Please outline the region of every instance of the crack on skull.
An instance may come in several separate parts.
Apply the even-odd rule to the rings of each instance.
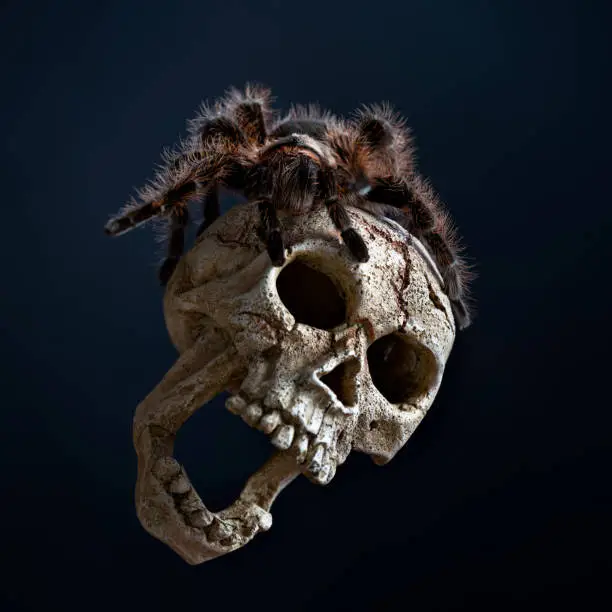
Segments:
[[[402,276],[402,282],[398,296],[398,305],[403,318],[401,325],[404,329],[408,322],[408,310],[405,296],[407,288],[410,284],[410,273],[411,269],[409,264],[410,260],[410,252],[407,244],[402,242],[400,248],[404,256],[404,270]]]
[[[404,320],[401,324],[402,328],[407,324],[406,303],[404,296],[406,290],[410,284],[410,263],[411,259],[409,247],[411,242],[390,238],[389,234],[380,228],[372,225],[371,229],[379,238],[393,246],[402,253],[404,261],[404,270],[401,276],[401,282],[392,286],[397,302],[399,310],[404,315]]]
[[[231,238],[225,237],[219,233],[214,233],[211,237],[215,240],[221,244],[225,246],[234,246],[243,248],[251,246],[251,241],[249,240],[251,231],[249,228],[245,228],[241,234],[238,238]]]
[[[430,300],[433,304],[435,308],[443,312],[446,319],[452,327],[452,322],[447,311],[447,310],[432,286],[428,278],[427,279],[427,284],[429,295]]]
[[[411,282],[410,273],[411,272],[409,263],[410,261],[410,251],[406,243],[401,243],[401,249],[404,255],[405,264],[404,265],[404,271],[402,277],[401,293],[403,300],[403,296]]]

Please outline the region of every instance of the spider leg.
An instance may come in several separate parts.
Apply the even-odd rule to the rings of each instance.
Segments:
[[[199,114],[194,120],[190,121],[190,130],[192,134],[198,136],[202,143],[206,143],[208,139],[220,136],[234,145],[241,145],[254,144],[259,146],[263,145],[267,137],[267,123],[272,115],[270,104],[272,99],[270,91],[263,87],[248,83],[245,90],[232,89],[228,91],[225,97],[212,106],[203,105]]]
[[[452,310],[460,330],[467,328],[472,323],[472,317],[468,309],[465,299],[456,298],[450,300]],[[459,275],[448,269],[443,276],[444,277],[445,285],[450,292],[454,286],[454,290],[459,296]]]
[[[451,306],[459,328],[464,329],[471,324],[471,316],[468,308],[466,286],[471,275],[465,263],[457,252],[455,235],[448,216],[442,208],[430,187],[421,179],[415,176],[411,182],[404,180],[378,179],[373,188],[366,196],[367,200],[383,206],[387,211],[389,206],[406,216],[401,224],[417,237],[425,242],[439,268]],[[390,214],[392,218],[397,216]]]
[[[188,212],[186,208],[178,209],[171,217],[170,226],[170,234],[168,244],[168,250],[166,258],[160,267],[158,274],[161,286],[165,286],[173,273],[184,251],[185,230],[188,223]]]
[[[397,176],[404,176],[414,171],[414,161],[413,146],[410,131],[406,126],[405,121],[389,104],[379,104],[364,107],[357,111],[353,124],[357,134],[357,149],[378,166],[377,175],[382,171]]]
[[[266,198],[259,200],[258,205],[261,221],[261,235],[266,245],[268,253],[274,266],[282,266],[285,261],[284,247],[280,224],[275,207],[273,205],[272,201]]]
[[[257,145],[261,146],[265,143],[267,136],[266,120],[263,106],[260,102],[253,100],[249,100],[245,100],[237,104],[234,110],[234,114],[237,122],[241,129],[246,133],[250,140],[254,141]]]
[[[228,141],[228,143],[234,143],[242,145],[246,145],[246,139],[245,135],[238,124],[232,119],[228,117],[222,116],[202,121],[195,130],[198,134],[203,145],[205,145],[211,140],[220,137]]]
[[[112,236],[117,236],[133,229],[158,216],[170,213],[175,209],[182,206],[198,194],[198,184],[194,181],[189,181],[175,188],[171,189],[160,197],[140,205],[136,204],[129,205],[120,215],[109,220],[105,226],[105,234]]]
[[[233,117],[251,142],[261,147],[265,142],[268,134],[267,126],[271,121],[274,114],[270,104],[273,100],[270,89],[254,83],[248,83],[243,91],[233,89],[228,92],[224,105],[226,112]]]
[[[325,205],[329,215],[335,227],[340,231],[343,242],[345,243],[356,260],[365,264],[369,259],[369,254],[368,249],[364,241],[357,231],[352,226],[350,218],[344,205],[338,196],[335,178],[329,170],[325,170],[321,172],[320,183]]]
[[[325,202],[330,217],[335,226],[341,233],[342,240],[347,246],[355,259],[363,264],[369,260],[369,254],[368,249],[364,241],[357,231],[351,225],[350,218],[344,205],[339,201],[337,197],[333,197]]]
[[[387,148],[393,143],[393,129],[391,125],[388,121],[374,113],[363,114],[358,123],[358,132],[361,140],[374,150]]]
[[[184,208],[190,200],[200,197],[212,185],[217,184],[227,171],[229,166],[227,157],[218,151],[210,150],[198,158],[193,155],[189,155],[169,162],[164,170],[158,174],[155,183],[147,186],[140,191],[141,202],[135,201],[130,202],[118,215],[110,219],[105,226],[105,234],[113,236],[118,236],[139,226],[156,217],[171,214],[179,208]]]
[[[218,189],[216,187],[212,187],[206,195],[202,204],[203,216],[203,220],[198,228],[196,235],[198,237],[215,221],[220,217],[220,206]]]
[[[368,201],[389,205],[400,210],[410,218],[410,231],[420,236],[432,230],[436,223],[435,212],[432,208],[423,198],[419,197],[414,188],[406,180],[377,179],[374,186],[366,196]]]

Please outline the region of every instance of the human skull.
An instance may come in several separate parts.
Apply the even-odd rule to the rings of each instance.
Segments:
[[[407,441],[435,399],[455,336],[455,324],[439,273],[423,246],[395,223],[352,208],[351,221],[366,241],[371,256],[367,263],[355,262],[322,209],[284,222],[287,260],[282,268],[273,267],[256,231],[259,220],[256,204],[234,207],[207,230],[179,264],[167,288],[164,305],[167,328],[180,357],[155,390],[138,407],[134,421],[134,439],[139,461],[136,503],[139,520],[150,533],[170,546],[192,565],[238,549],[271,525],[270,508],[279,491],[301,473],[317,484],[326,485],[353,449],[369,454],[378,465],[388,462]],[[278,452],[249,479],[237,502],[219,513],[210,513],[192,487],[183,467],[172,458],[174,437],[181,425],[203,405],[224,389],[230,393],[226,408],[268,436]]]

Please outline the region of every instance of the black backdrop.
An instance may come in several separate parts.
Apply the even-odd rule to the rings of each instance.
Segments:
[[[47,2],[3,0],[0,5],[2,211],[2,361],[0,609],[29,611],[188,608],[233,610],[248,605],[271,609],[372,610],[514,610],[539,603],[544,609],[568,601],[590,610],[590,598],[604,596],[610,563],[610,399],[608,395],[611,197],[603,175],[609,164],[606,78],[608,29],[604,1],[449,0],[392,2]],[[113,241],[102,235],[103,223],[150,174],[162,147],[175,141],[202,98],[213,98],[251,79],[272,86],[279,106],[315,100],[343,115],[363,103],[388,99],[408,118],[416,136],[421,167],[449,206],[481,275],[475,286],[479,315],[473,327],[458,337],[436,404],[405,449],[383,469],[356,455],[345,464],[330,487],[319,488],[300,478],[274,504],[275,526],[243,550],[199,567],[189,566],[140,527],[132,507],[135,459],[131,443],[132,410],[176,359],[164,327],[155,273],[156,247],[151,231],[141,231]],[[244,479],[269,451],[265,439],[225,411],[218,399],[188,422],[178,439],[178,452],[205,498],[215,508],[233,498]]]

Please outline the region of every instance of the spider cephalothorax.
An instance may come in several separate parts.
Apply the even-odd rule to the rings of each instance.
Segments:
[[[448,215],[428,183],[415,172],[411,139],[402,119],[387,106],[364,107],[348,122],[312,106],[295,108],[281,118],[271,109],[271,93],[262,87],[247,85],[244,92],[233,90],[212,106],[203,106],[198,116],[189,123],[189,136],[177,149],[164,154],[164,163],[153,181],[139,192],[138,197],[107,223],[106,233],[117,236],[159,216],[168,219],[169,250],[159,272],[160,282],[165,285],[183,253],[185,228],[188,222],[188,203],[201,201],[204,217],[198,235],[220,216],[218,188],[222,186],[241,193],[249,200],[258,203],[261,221],[260,235],[275,266],[285,262],[285,249],[278,211],[300,214],[325,206],[332,222],[356,260],[365,263],[369,257],[366,243],[351,225],[346,207],[360,208],[397,221],[426,245],[439,268],[459,327],[464,329],[471,322],[467,303],[467,284],[471,274],[459,254],[458,242]]]

